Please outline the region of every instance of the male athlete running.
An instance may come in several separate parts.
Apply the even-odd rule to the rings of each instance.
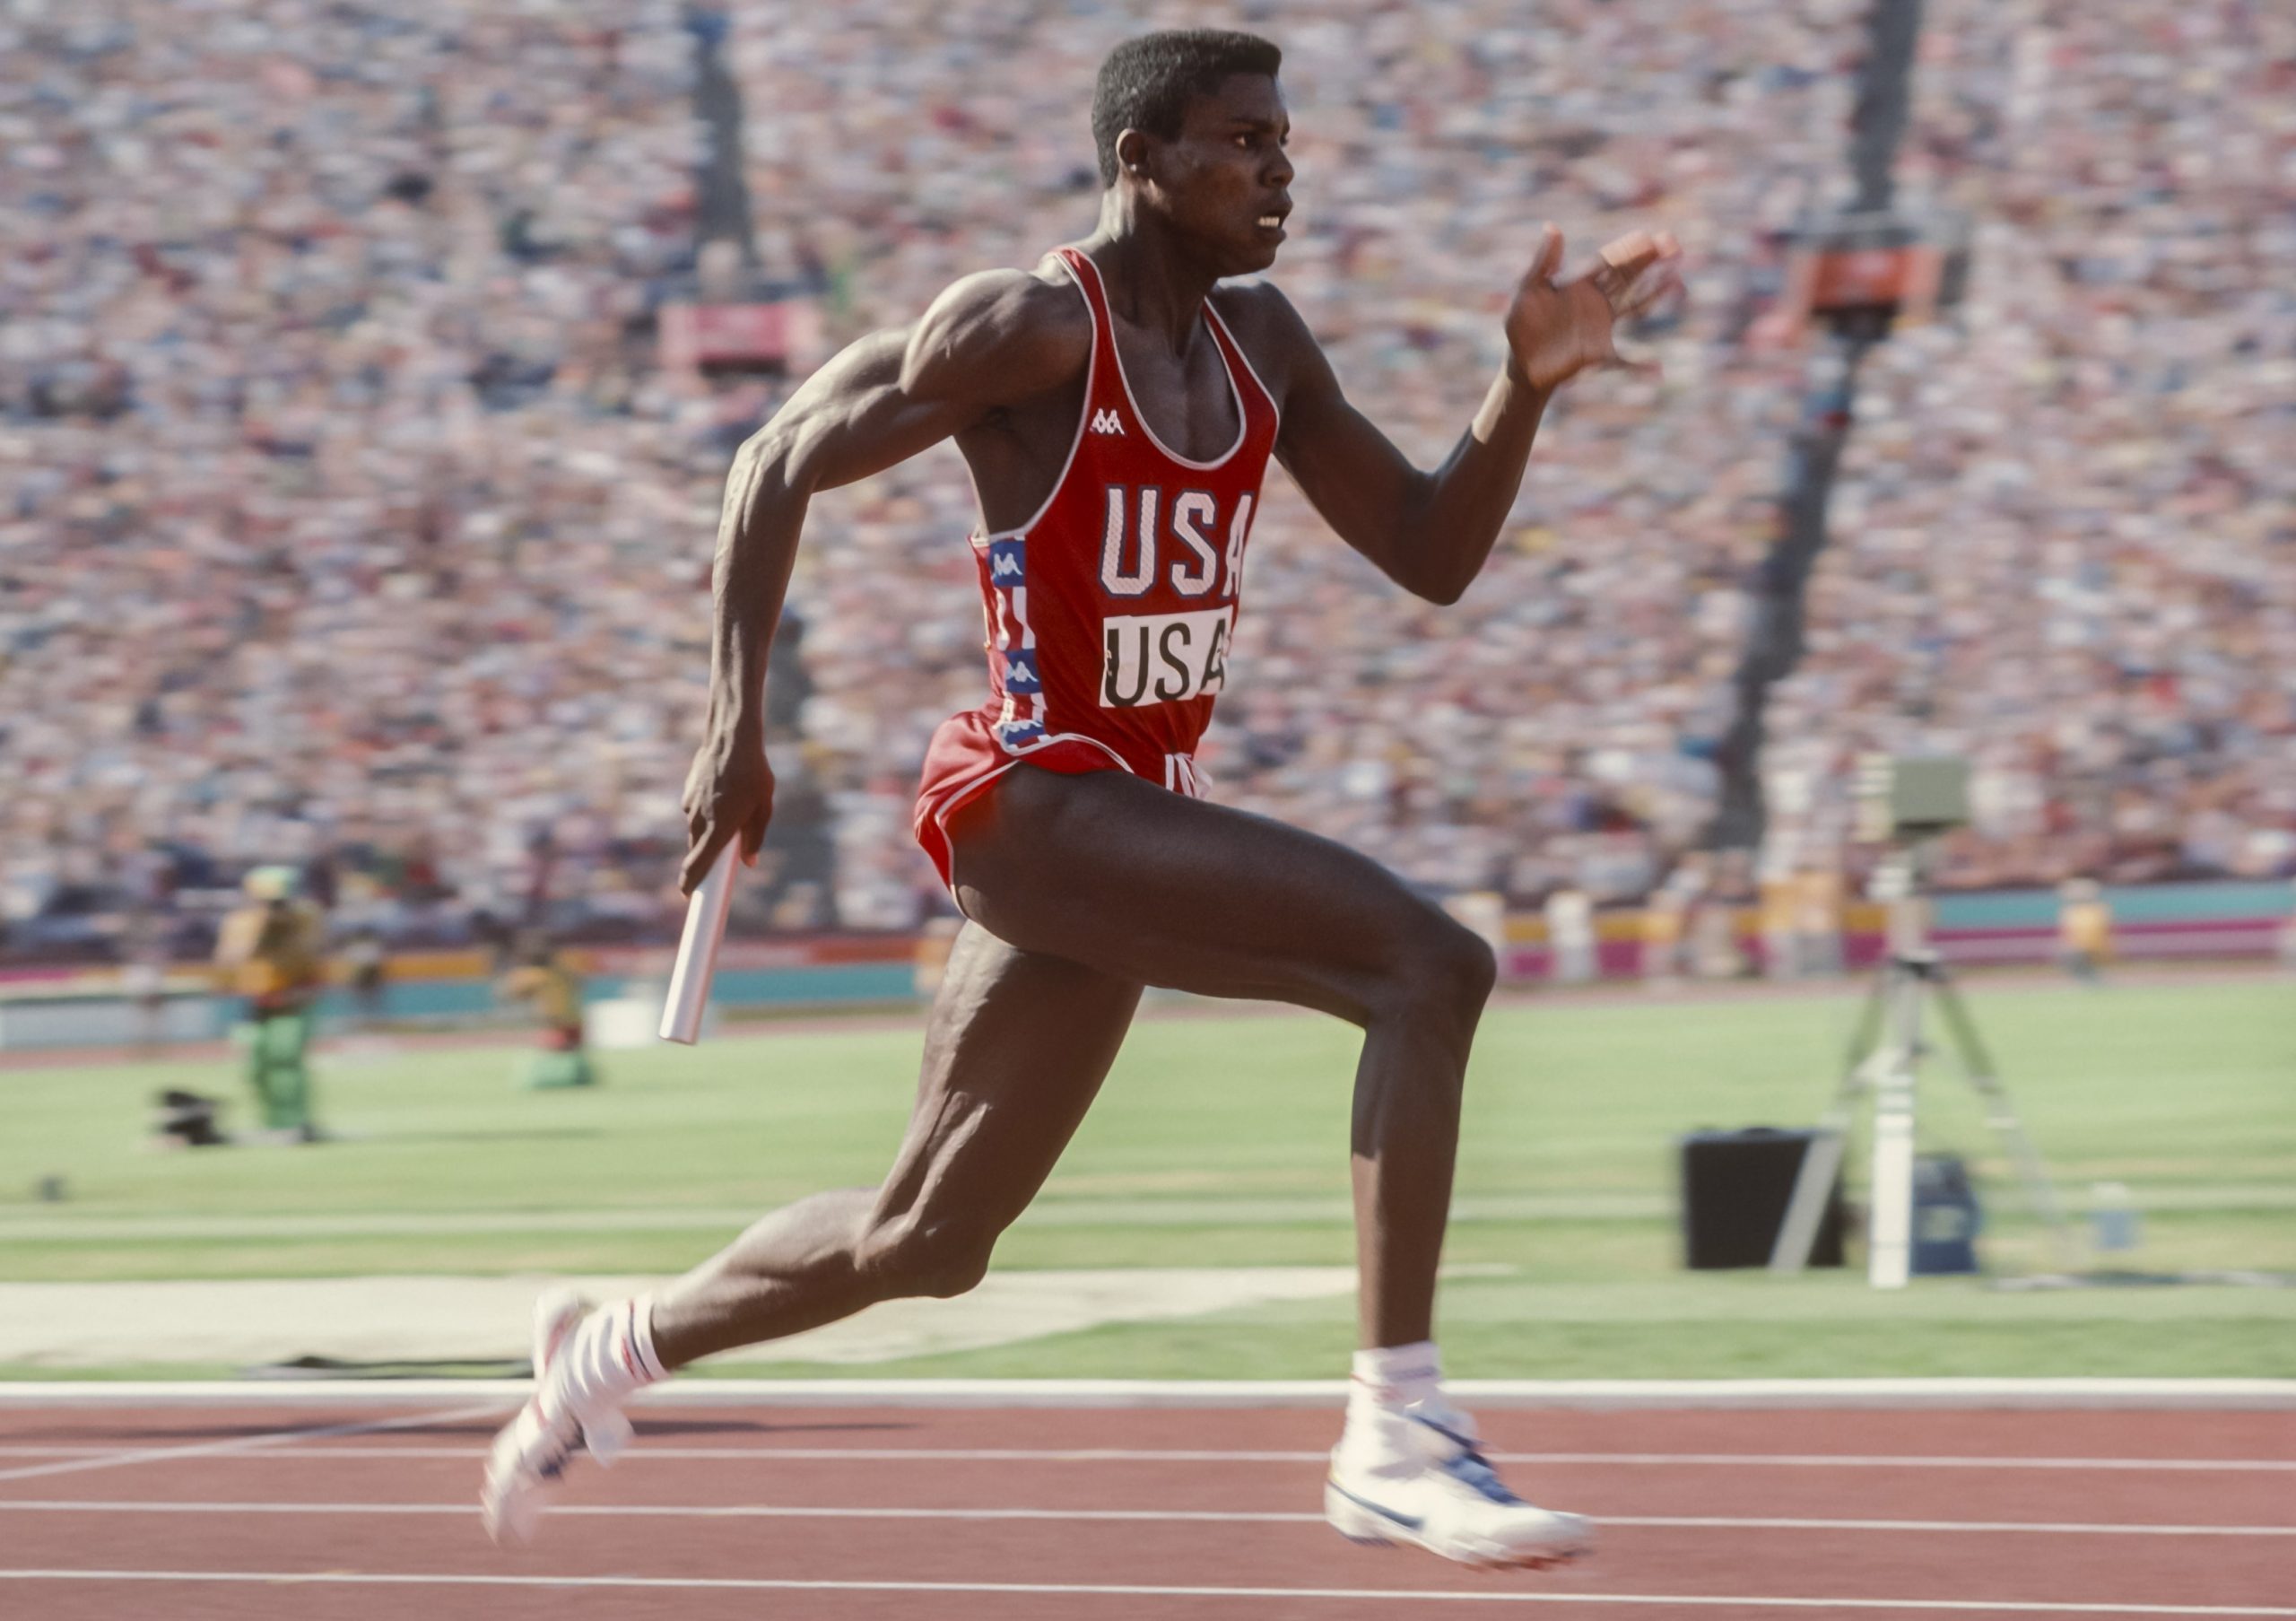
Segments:
[[[1676,285],[1673,240],[1638,232],[1609,246],[1590,275],[1558,283],[1562,242],[1551,225],[1504,318],[1509,356],[1470,428],[1439,470],[1419,472],[1347,400],[1304,321],[1263,273],[1283,241],[1292,176],[1277,48],[1248,35],[1188,30],[1119,45],[1100,69],[1091,115],[1104,188],[1098,231],[1030,271],[989,271],[958,281],[911,327],[864,337],[822,370],[742,449],[730,475],[716,559],[716,632],[707,736],[686,786],[689,893],[730,839],[753,858],[770,815],[773,780],[761,745],[765,662],[809,500],[955,438],[977,488],[991,697],[942,726],[928,749],[916,831],[966,917],[927,1026],[921,1088],[905,1141],[883,1186],[819,1194],[763,1218],[714,1259],[657,1294],[587,1309],[563,1295],[537,1307],[537,1395],[496,1442],[482,1502],[497,1536],[525,1537],[566,1460],[583,1445],[605,1457],[630,1434],[620,1409],[635,1389],[704,1355],[813,1328],[894,1296],[960,1294],[981,1280],[998,1235],[1030,1203],[1096,1094],[1146,985],[1288,1002],[1346,1018],[1365,1033],[1352,1106],[1361,1350],[1325,1504],[1341,1531],[1481,1564],[1544,1564],[1586,1547],[1586,1522],[1523,1503],[1500,1484],[1440,1390],[1431,1319],[1465,1062],[1495,970],[1486,945],[1353,850],[1206,800],[1192,754],[1224,677],[1251,518],[1271,452],[1339,536],[1413,594],[1449,604],[1476,578],[1511,507],[1546,400],[1579,370],[1619,364],[1612,328]]]

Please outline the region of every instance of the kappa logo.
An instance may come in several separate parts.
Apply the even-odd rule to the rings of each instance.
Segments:
[[[1091,430],[1093,433],[1104,435],[1110,434],[1122,436],[1125,431],[1118,414],[1112,407],[1097,412],[1091,420]]]
[[[1042,690],[1034,650],[1020,649],[1003,655],[1003,674],[1004,684],[1008,692],[1034,693]]]
[[[1020,560],[1008,554],[996,556],[992,561],[992,574],[998,579],[1017,579],[1022,576],[1023,571]]]

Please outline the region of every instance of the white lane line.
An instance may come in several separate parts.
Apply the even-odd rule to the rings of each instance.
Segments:
[[[1488,1407],[1766,1410],[1783,1408],[1926,1409],[2296,1410],[2296,1379],[2044,1378],[2040,1379],[1860,1378],[1823,1380],[1457,1380],[1447,1387],[1474,1411]],[[706,1377],[658,1383],[643,1393],[640,1407],[726,1408],[761,1404],[777,1409],[900,1406],[937,1408],[1152,1407],[1338,1407],[1347,1397],[1345,1380],[1159,1381]],[[237,1381],[0,1382],[0,1405],[91,1407],[160,1403],[279,1405],[477,1399],[523,1400],[530,1389],[523,1380],[275,1380]]]
[[[458,1422],[502,1413],[502,1404],[491,1400],[482,1405],[373,1420],[265,1433],[233,1440],[167,1447],[114,1450],[92,1456],[78,1456],[63,1460],[0,1470],[0,1483],[141,1464],[228,1456],[264,1455],[301,1440],[371,1433]]]
[[[512,1575],[509,1574],[136,1571],[0,1568],[0,1581],[365,1586],[449,1586],[518,1589],[866,1592],[1135,1598],[1496,1603],[1856,1611],[1981,1612],[2000,1615],[2118,1615],[2148,1617],[2296,1617],[2296,1608],[2254,1605],[2178,1605],[1866,1598],[1821,1598],[1534,1591],[1504,1589],[1441,1590],[819,1580],[752,1578]]]
[[[587,1504],[552,1506],[552,1514],[607,1518],[884,1520],[889,1521],[1013,1521],[1322,1524],[1323,1514],[1299,1512],[1155,1509],[1053,1509],[1014,1507],[886,1507],[883,1506]],[[1760,1517],[1596,1515],[1602,1526],[1658,1529],[1942,1533],[2015,1533],[2072,1536],[2296,1538],[2296,1526],[1983,1521]],[[21,1512],[385,1516],[467,1516],[474,1511],[467,1503],[387,1503],[74,1500],[0,1500],[0,1514]]]
[[[2198,1536],[2296,1538],[2296,1526],[2216,1526],[2178,1524],[2116,1524],[2105,1522],[1999,1522],[1904,1520],[1858,1520],[1681,1516],[1597,1516],[1597,1524],[1668,1529],[1711,1529],[1940,1533],[2017,1533],[2079,1536]]]
[[[1631,1453],[1501,1451],[1488,1454],[1495,1463],[1562,1466],[1887,1468],[2158,1472],[2296,1472],[2296,1460],[2256,1459],[2184,1459],[1833,1454]],[[645,1439],[642,1419],[639,1443],[616,1460],[685,1461],[701,1460],[740,1461],[1007,1461],[1038,1463],[1193,1462],[1230,1463],[1321,1463],[1328,1459],[1326,1451],[1151,1449],[835,1448],[656,1444]],[[354,1458],[477,1459],[485,1455],[483,1446],[302,1446],[258,1457],[350,1459]],[[0,1445],[0,1455],[111,1457],[123,1450],[92,1445]]]

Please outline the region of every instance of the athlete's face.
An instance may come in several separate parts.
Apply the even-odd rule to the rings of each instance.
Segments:
[[[1281,92],[1272,76],[1241,74],[1229,76],[1216,91],[1190,101],[1176,140],[1155,143],[1149,164],[1157,198],[1175,226],[1209,249],[1222,276],[1265,271],[1274,263],[1292,205],[1288,191],[1294,172],[1284,150],[1291,126]]]

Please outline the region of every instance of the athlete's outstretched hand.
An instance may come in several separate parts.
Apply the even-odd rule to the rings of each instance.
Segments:
[[[1587,368],[1654,369],[1620,356],[1613,336],[1616,323],[1635,318],[1682,285],[1677,266],[1682,250],[1671,232],[1632,231],[1603,248],[1600,262],[1586,274],[1560,283],[1553,278],[1562,261],[1563,245],[1560,228],[1548,222],[1532,267],[1520,284],[1507,313],[1505,329],[1518,364],[1535,388],[1548,391]]]
[[[752,738],[746,741],[713,727],[711,736],[698,751],[687,778],[682,804],[689,827],[690,847],[679,876],[682,893],[691,896],[729,840],[738,835],[740,858],[753,866],[773,809],[774,778],[761,744]]]

